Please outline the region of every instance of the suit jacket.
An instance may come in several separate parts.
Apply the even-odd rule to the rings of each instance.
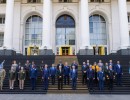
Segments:
[[[92,70],[88,69],[86,75],[87,73],[87,78],[95,78],[95,74],[93,68]]]
[[[82,69],[82,75],[86,75],[87,71],[87,66],[86,65],[84,66],[83,64]],[[83,72],[86,71],[86,73]]]
[[[35,68],[31,68],[30,71],[30,78],[35,78],[36,80],[37,76],[37,69]]]
[[[63,73],[64,75],[63,70],[59,71],[61,70],[57,70],[57,76],[59,80],[60,75],[62,79],[63,77]]]
[[[103,71],[99,71],[97,74],[97,78],[100,80],[102,80],[106,77],[105,76]]]
[[[76,68],[74,73],[73,68],[70,72],[70,77],[73,79],[77,79],[78,77],[78,70]]]
[[[124,73],[122,72],[122,68],[121,64],[119,69],[119,65],[116,65],[115,68],[115,73],[120,74]]]
[[[115,76],[113,68],[112,70],[109,69],[107,73],[108,73],[107,78],[112,79],[114,79]]]
[[[78,64],[76,63],[72,63],[71,65],[71,69],[73,65],[74,67],[75,65],[75,69],[78,69]]]
[[[43,79],[44,78],[48,78],[50,74],[49,69],[43,69],[42,74]]]
[[[68,66],[64,66],[64,75],[69,75],[70,73],[70,67]]]
[[[57,69],[59,69],[59,65],[60,67],[61,65],[63,70],[64,66],[62,63],[57,65]]]
[[[50,71],[50,77],[52,75],[56,75],[57,70],[54,66],[54,70],[51,66]]]

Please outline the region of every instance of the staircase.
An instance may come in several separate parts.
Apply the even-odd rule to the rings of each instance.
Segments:
[[[80,65],[81,65],[83,61],[90,60],[90,63],[93,64],[93,62],[97,61],[95,62],[97,62],[101,59],[103,62],[104,63],[108,62],[111,58],[112,59],[114,64],[116,64],[116,61],[118,61],[118,59],[123,67],[123,73],[122,82],[122,86],[117,86],[115,81],[117,80],[114,80],[114,84],[113,88],[114,87],[112,91],[110,90],[108,90],[108,87],[105,82],[105,90],[103,91],[99,91],[97,86],[94,86],[94,91],[89,91],[90,94],[130,94],[130,74],[128,73],[129,71],[128,72],[129,66],[128,67],[129,62],[128,64],[130,57],[130,56],[78,56],[78,60]]]
[[[62,93],[69,93],[69,94],[73,93],[77,93],[78,94],[83,93],[87,94],[88,93],[88,89],[86,85],[82,85],[82,79],[81,66],[79,66],[78,71],[79,69],[78,74],[77,89],[76,90],[72,90],[71,86],[71,82],[70,80],[70,85],[63,85],[63,90],[58,90],[58,82],[56,78],[56,84],[55,85],[51,85],[51,83],[50,81],[49,86],[48,93],[55,93],[53,94]],[[56,66],[59,62],[60,59],[64,65],[65,62],[68,62],[68,65],[71,65],[74,60],[78,63],[78,61],[77,56],[56,56],[55,59],[55,64]]]
[[[39,70],[39,76],[36,83],[37,83],[36,86],[36,90],[31,90],[30,81],[31,80],[25,80],[25,86],[24,90],[20,90],[18,85],[17,82],[18,81],[15,81],[14,90],[9,90],[9,86],[8,73],[9,72],[12,61],[15,60],[18,62],[16,63],[21,62],[22,65],[24,65],[26,61],[26,60],[35,61],[35,63],[37,66],[37,68],[39,68],[39,64],[40,66],[42,59],[46,64],[51,65],[53,62],[54,64],[55,56],[2,56],[0,57],[0,61],[1,63],[4,59],[6,60],[4,66],[5,69],[7,73],[6,72],[6,77],[4,81],[3,88],[2,92],[1,90],[0,93],[1,94],[45,94],[48,92],[45,90],[43,90],[43,82],[41,81],[40,72]]]

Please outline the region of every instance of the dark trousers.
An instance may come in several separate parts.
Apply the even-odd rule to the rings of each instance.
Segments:
[[[66,80],[69,86],[69,75],[65,75],[64,78],[64,83],[66,86]]]
[[[113,89],[113,79],[109,79],[109,89]]]
[[[55,75],[51,75],[52,85],[56,84],[55,83]]]
[[[93,78],[89,78],[88,83],[88,85],[89,89],[93,89]]]
[[[31,78],[31,85],[33,91],[36,87],[36,79],[35,78]]]
[[[82,84],[86,84],[87,83],[87,79],[86,81],[87,77],[84,73],[82,76]]]
[[[121,85],[122,83],[122,74],[117,74],[116,78],[117,76],[117,85]]]
[[[95,81],[95,86],[99,85],[98,84],[97,76],[97,72],[95,72],[95,78],[94,83]]]
[[[104,88],[104,81],[103,80],[99,80],[99,90],[103,90]]]
[[[26,80],[29,80],[30,76],[29,77],[29,72],[30,71],[26,70]]]
[[[72,89],[74,89],[75,91],[77,84],[77,78],[72,78]]]
[[[47,90],[48,88],[48,86],[49,82],[48,77],[44,77],[43,86],[44,84],[44,89]]]
[[[58,88],[60,91],[63,87],[63,78],[58,78]]]

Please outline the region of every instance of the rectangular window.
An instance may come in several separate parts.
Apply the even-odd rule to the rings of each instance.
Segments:
[[[0,15],[0,24],[5,24],[5,15]]]
[[[0,4],[6,3],[6,0],[0,0]]]
[[[28,0],[28,3],[41,3],[41,0]]]
[[[3,45],[4,39],[4,33],[0,33],[0,47],[4,46]]]
[[[60,3],[71,3],[73,1],[71,0],[59,0]]]
[[[90,2],[104,2],[106,0],[90,0]]]

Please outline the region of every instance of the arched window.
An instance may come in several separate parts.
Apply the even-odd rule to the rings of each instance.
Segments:
[[[106,26],[106,22],[104,18],[100,15],[96,14],[95,14],[89,17],[89,25],[90,29],[89,27],[90,31],[90,44],[93,45],[107,45],[107,39]]]
[[[67,15],[63,15],[59,17],[56,22],[56,45],[75,45],[75,22],[73,18],[71,16]]]
[[[25,46],[34,45],[38,45],[38,46],[42,45],[42,18],[40,16],[36,15],[34,15],[30,16],[26,21],[25,30]]]

